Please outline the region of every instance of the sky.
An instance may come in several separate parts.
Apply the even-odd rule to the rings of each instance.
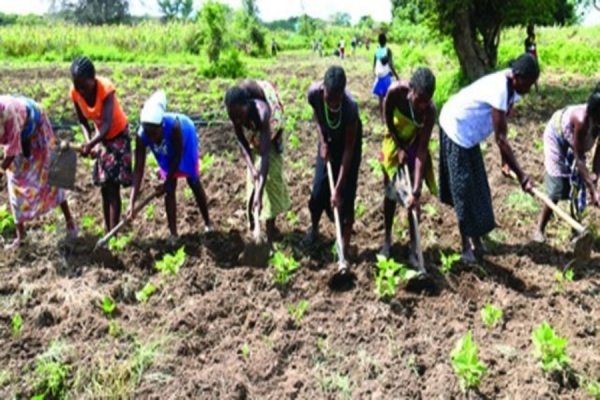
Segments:
[[[354,23],[363,15],[371,15],[375,21],[391,21],[391,9],[389,0],[257,0],[261,19],[267,22],[279,19],[285,19],[291,16],[301,15],[305,12],[314,17],[326,19],[335,12],[346,12],[350,14]],[[24,14],[31,13],[43,13],[48,9],[49,0],[0,0],[0,12]],[[157,14],[156,0],[134,0],[131,9],[132,13],[137,15],[150,14]],[[600,11],[594,10],[584,19],[584,25],[600,25]],[[219,0],[236,8],[241,6],[241,0]],[[197,0],[195,5],[199,6],[203,1]],[[144,1],[147,6],[143,6]]]

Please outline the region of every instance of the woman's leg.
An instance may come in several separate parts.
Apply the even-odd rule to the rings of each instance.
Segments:
[[[538,221],[536,232],[534,233],[533,240],[539,243],[545,242],[545,230],[548,223],[553,214],[553,213],[550,207],[545,204],[539,216]]]
[[[111,230],[119,223],[121,215],[121,196],[119,183],[107,182],[102,187],[103,209],[104,213],[105,225],[107,232]]]
[[[165,206],[167,217],[168,226],[170,233],[172,237],[178,237],[177,228],[177,212],[176,195],[177,179],[173,180],[173,185],[171,189],[166,192],[165,197]]]
[[[67,237],[71,238],[75,238],[77,235],[77,230],[67,200],[64,200],[60,205],[61,210],[64,216],[67,230]]]
[[[188,178],[188,184],[194,195],[197,204],[199,208],[203,218],[205,225],[205,229],[208,231],[212,230],[212,225],[209,216],[208,208],[207,203],[207,197],[204,190],[202,185],[199,179],[195,182]]]
[[[390,254],[392,242],[391,234],[392,236],[392,229],[394,217],[396,210],[396,202],[390,199],[385,195],[385,191],[390,182],[390,179],[384,169],[383,177],[384,197],[383,203],[384,219],[384,243],[382,248],[380,254],[388,258],[390,257]]]

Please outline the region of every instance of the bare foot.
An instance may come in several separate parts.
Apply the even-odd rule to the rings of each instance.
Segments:
[[[474,263],[477,261],[475,256],[472,250],[470,249],[466,250],[463,250],[462,254],[461,255],[461,261],[468,264],[469,263]]]

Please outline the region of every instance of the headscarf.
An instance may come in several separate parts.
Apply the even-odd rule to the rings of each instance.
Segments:
[[[162,90],[158,90],[147,100],[141,112],[140,121],[142,123],[147,123],[151,124],[158,125],[162,124],[163,117],[166,110],[167,101],[165,92]]]

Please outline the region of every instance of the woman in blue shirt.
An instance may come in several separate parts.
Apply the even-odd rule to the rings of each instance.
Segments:
[[[186,178],[189,186],[193,193],[206,225],[205,231],[212,230],[208,211],[206,195],[199,178],[199,145],[195,127],[191,119],[184,114],[166,112],[166,99],[164,91],[158,91],[147,101],[141,113],[141,126],[136,140],[135,157],[134,182],[131,195],[128,215],[133,219],[135,203],[143,179],[147,148],[151,150],[159,166],[164,183],[157,186],[156,191],[157,197],[166,194],[165,203],[169,229],[171,234],[170,241],[174,243],[177,239],[176,212],[176,186],[177,178]]]

